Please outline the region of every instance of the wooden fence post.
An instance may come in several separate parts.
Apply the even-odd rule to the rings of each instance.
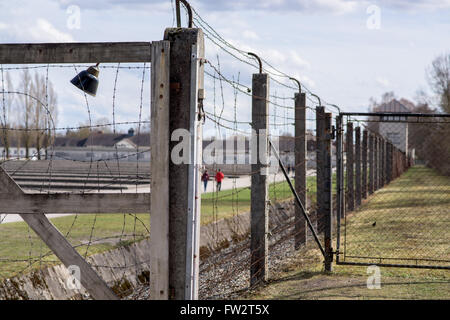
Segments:
[[[362,198],[365,199],[367,198],[367,187],[368,189],[367,182],[367,173],[368,175],[367,168],[367,164],[368,158],[367,160],[368,152],[368,131],[363,129],[362,153]]]
[[[354,161],[353,138],[353,123],[348,121],[347,125],[346,148],[346,169],[347,177],[346,175],[347,187],[347,208],[349,211],[353,211],[355,207],[354,188]]]
[[[323,230],[324,234],[325,254],[325,271],[332,271],[332,259],[333,259],[331,243],[332,235],[332,169],[331,158],[331,139],[332,133],[331,120],[332,116],[331,113],[325,113],[324,107],[316,107],[316,132],[317,154],[316,158],[317,166],[317,205],[318,229],[319,233]]]
[[[151,136],[156,138],[151,139],[151,201],[150,210],[151,214],[150,233],[150,299],[154,300],[169,299],[169,294],[169,175],[169,143],[170,139],[169,130],[169,89],[170,85],[169,81],[170,63],[170,42],[166,41],[152,42],[151,94]]]
[[[306,170],[307,150],[306,127],[306,94],[300,92],[295,94],[295,188],[300,200],[306,209],[307,207],[308,209],[306,191]],[[294,244],[295,249],[299,249],[302,244],[306,243],[307,239],[307,225],[302,213],[301,207],[295,205],[295,226],[294,230],[295,234],[295,246]]]
[[[198,287],[200,204],[199,184],[202,146],[201,141],[201,123],[198,105],[203,93],[203,64],[199,62],[204,58],[204,41],[202,29],[193,28],[170,28],[165,31],[164,39],[170,41],[170,93],[169,128],[170,138],[169,147],[171,159],[169,167],[169,299],[186,300],[197,299]],[[181,157],[179,146],[180,144],[184,145]]]
[[[267,138],[268,123],[269,78],[267,74],[253,74],[252,85],[252,129],[256,131],[257,143],[257,150],[252,150],[251,202],[251,242],[250,246],[251,254],[250,277],[250,282],[252,286],[262,281],[266,281],[268,276],[268,179],[267,175],[268,171],[268,136]],[[254,158],[256,152],[257,156],[256,162]]]
[[[361,130],[359,126],[355,128],[355,183],[356,207],[362,206],[361,205],[361,201],[362,203],[361,196],[362,198],[361,182],[362,178],[361,177]]]

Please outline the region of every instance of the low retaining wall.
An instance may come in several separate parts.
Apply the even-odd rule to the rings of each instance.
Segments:
[[[148,239],[139,242],[88,257],[88,261],[108,284],[120,297],[132,292],[134,288],[149,281],[150,244]],[[45,299],[49,300],[58,299],[89,299],[89,295],[83,287],[79,290],[69,289],[66,283],[70,276],[68,270],[62,265],[58,265],[38,270],[0,282],[0,299],[25,299],[38,300]],[[234,242],[238,242],[249,237],[250,231],[250,213],[246,212],[230,218],[220,220],[201,227],[201,240],[200,257],[204,258]],[[294,200],[289,200],[269,206],[269,227],[271,231],[294,217]]]

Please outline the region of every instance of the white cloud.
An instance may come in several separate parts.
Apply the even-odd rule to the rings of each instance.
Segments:
[[[53,42],[74,42],[73,37],[69,34],[61,31],[54,27],[51,23],[44,19],[38,18],[35,25],[28,28],[28,32],[32,39],[36,41]]]
[[[382,87],[386,87],[390,86],[390,82],[387,78],[379,76],[375,78],[375,80],[377,84],[381,85]]]
[[[382,0],[378,3],[383,7],[388,7],[396,9],[407,10],[425,9],[426,10],[437,10],[441,9],[450,8],[450,0]]]
[[[258,35],[254,32],[250,30],[244,30],[242,34],[242,35],[244,39],[253,40],[257,40],[259,39]]]

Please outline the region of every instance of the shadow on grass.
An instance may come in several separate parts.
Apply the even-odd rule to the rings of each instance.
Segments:
[[[280,300],[292,298],[300,298],[306,294],[311,293],[317,293],[324,292],[332,290],[349,289],[356,288],[367,289],[367,282],[361,281],[363,282],[352,284],[338,285],[322,287],[304,290],[291,294],[287,294],[279,296]],[[417,281],[413,282],[409,281],[402,281],[400,282],[383,282],[381,287],[391,287],[407,285],[419,285],[442,284],[449,284],[450,286],[450,281]],[[343,292],[342,294],[335,294],[321,295],[320,298],[344,297],[353,298],[361,298],[361,295],[347,295]],[[380,296],[376,295],[371,298],[375,298],[398,299],[391,296],[393,295],[384,296]],[[324,281],[323,283],[328,285],[331,281]]]

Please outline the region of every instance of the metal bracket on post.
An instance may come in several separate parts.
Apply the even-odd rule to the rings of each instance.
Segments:
[[[297,79],[290,77],[289,79],[297,83],[299,89],[299,93],[301,93],[301,85],[300,81],[297,80]]]
[[[255,54],[250,52],[248,52],[248,55],[252,56],[256,58],[259,64],[259,73],[262,74],[262,62],[260,58]]]
[[[189,3],[185,0],[176,0],[176,9],[177,27],[180,28],[181,28],[181,20],[180,5],[180,1],[184,5],[188,13],[188,17],[189,21],[188,24],[188,28],[192,28],[193,25],[192,10]]]

